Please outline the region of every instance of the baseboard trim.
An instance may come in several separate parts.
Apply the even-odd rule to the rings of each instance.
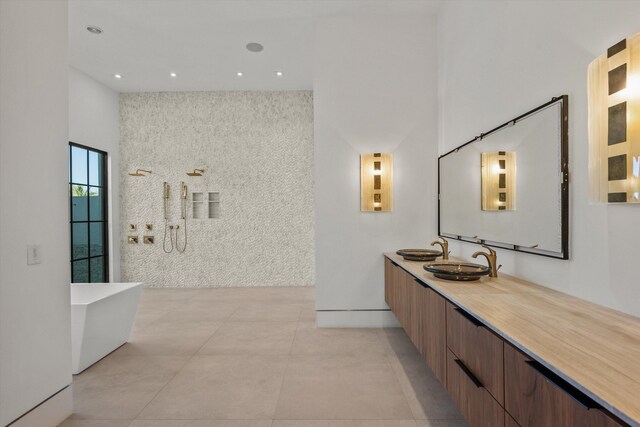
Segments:
[[[362,309],[358,310],[316,310],[317,326],[321,328],[371,328],[398,327],[399,323],[391,311],[382,309]]]
[[[7,427],[56,427],[72,414],[73,407],[71,386],[68,385],[17,419],[10,423]]]

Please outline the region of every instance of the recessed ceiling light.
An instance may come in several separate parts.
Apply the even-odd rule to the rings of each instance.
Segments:
[[[240,77],[244,76],[243,75],[243,73],[241,72],[237,72],[237,76]]]
[[[177,76],[177,74],[175,72],[171,72],[169,75],[171,76],[169,77],[176,78]]]
[[[283,72],[281,71],[276,71],[276,76],[281,77],[283,76]]]
[[[114,74],[113,77],[117,79],[121,79],[123,76],[120,74]]]
[[[246,45],[247,50],[248,50],[255,53],[261,52],[264,48],[260,43],[255,42],[251,42]]]
[[[90,25],[86,27],[87,31],[88,31],[93,34],[102,34],[103,32],[103,30],[96,26]]]

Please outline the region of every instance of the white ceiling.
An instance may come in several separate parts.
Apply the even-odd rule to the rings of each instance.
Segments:
[[[312,90],[314,24],[319,18],[339,15],[432,14],[437,12],[440,0],[70,0],[69,8],[70,65],[119,92],[148,91],[231,90]],[[261,53],[250,53],[244,46],[250,42],[259,42],[265,46]],[[104,32],[100,35],[91,34],[85,29],[89,25],[99,26]],[[169,78],[169,72],[177,72],[178,78]],[[124,77],[118,81],[112,76],[119,73]],[[282,71],[285,75],[277,77],[275,71]],[[244,72],[243,78],[236,75],[237,71]]]

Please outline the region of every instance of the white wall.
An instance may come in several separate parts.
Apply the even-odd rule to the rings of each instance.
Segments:
[[[109,278],[111,282],[120,282],[120,170],[119,135],[119,94],[79,71],[70,67],[69,72],[69,141],[108,152],[108,166],[109,240]]]
[[[0,425],[6,425],[71,383],[70,325],[69,281],[70,277],[67,172],[68,83],[67,49],[67,2],[44,0],[40,1],[0,1]],[[42,264],[27,266],[27,244],[41,244]],[[54,425],[72,411],[69,406],[63,413],[53,413],[49,425]]]
[[[375,311],[388,309],[384,301],[383,252],[405,247],[423,247],[434,239],[436,232],[436,160],[437,155],[436,48],[436,17],[363,16],[355,18],[346,17],[328,18],[317,23],[314,72],[315,151],[314,162],[316,245],[316,302],[319,326],[373,326],[387,324],[392,318],[389,312]],[[372,152],[391,152],[394,157],[394,207],[391,213],[360,212],[360,183],[359,154]],[[375,310],[365,312],[347,310]]]
[[[640,289],[636,267],[639,256],[640,227],[638,223],[639,206],[612,206],[589,204],[588,197],[587,69],[588,64],[610,46],[640,30],[640,2],[626,1],[557,1],[551,2],[529,1],[458,1],[444,3],[438,21],[439,89],[439,152],[443,153],[485,131],[558,95],[569,94],[570,196],[570,262],[498,250],[499,263],[503,264],[502,270],[567,293],[640,316]],[[465,243],[451,243],[452,254],[468,257],[479,246]]]

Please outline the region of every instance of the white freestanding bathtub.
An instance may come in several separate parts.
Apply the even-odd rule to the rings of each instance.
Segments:
[[[131,332],[142,288],[142,283],[108,283],[102,284],[93,283],[89,284],[71,284],[71,328],[72,350],[72,374],[78,374],[96,362],[128,341]]]

